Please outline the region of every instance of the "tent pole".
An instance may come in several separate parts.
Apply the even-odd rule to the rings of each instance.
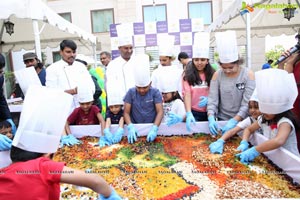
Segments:
[[[97,61],[96,48],[96,44],[94,43],[92,43],[93,52],[94,62],[95,60],[94,67],[95,69],[97,66]]]
[[[38,21],[35,19],[31,20],[33,21],[33,29],[35,41],[35,50],[37,55],[40,60],[41,62],[42,60],[41,51],[40,38],[40,34],[38,26]]]
[[[250,21],[251,21],[250,17],[250,13],[248,13],[250,12],[246,13],[246,45],[247,43],[246,48],[247,48],[246,51],[247,59],[246,64],[247,68],[251,69],[251,56],[252,58],[251,53],[251,26]]]

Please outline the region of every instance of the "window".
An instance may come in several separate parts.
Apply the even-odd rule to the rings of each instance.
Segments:
[[[91,11],[91,15],[92,31],[94,33],[109,32],[109,28],[110,24],[114,24],[114,16],[113,9],[108,9],[104,10],[97,10]]]
[[[66,20],[72,23],[71,13],[70,12],[68,13],[57,13]]]
[[[152,6],[143,6],[143,16],[144,22],[162,21],[167,21],[166,9],[166,5],[154,5],[156,6],[150,5]]]
[[[58,51],[56,52],[52,52],[53,62],[53,63],[60,60],[61,58],[60,52]]]
[[[209,0],[209,2],[198,2],[188,3],[188,8],[189,18],[203,18],[203,23],[206,24],[211,24],[212,20],[212,4]]]

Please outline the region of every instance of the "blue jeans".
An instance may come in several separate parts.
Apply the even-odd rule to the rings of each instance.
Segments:
[[[208,119],[207,112],[200,112],[192,110],[192,113],[196,121],[208,121]]]

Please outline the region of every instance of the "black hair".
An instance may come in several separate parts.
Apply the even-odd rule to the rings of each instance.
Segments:
[[[89,64],[85,61],[80,59],[75,59],[75,61],[79,62],[85,65],[86,66]]]
[[[108,51],[104,51],[100,53],[100,56],[104,54],[108,57],[111,58],[111,53],[107,52]]]
[[[72,40],[63,40],[60,44],[60,50],[63,51],[65,47],[66,48],[67,47],[73,50],[74,51],[76,51],[77,47],[76,43]]]
[[[179,100],[183,101],[181,97],[178,92],[177,90],[176,92],[172,92],[172,98],[168,101],[165,102],[168,103],[173,101],[177,99],[181,99]]]
[[[0,53],[0,68],[6,67],[5,66],[5,60],[4,56]]]
[[[14,162],[23,162],[35,159],[43,156],[44,154],[45,153],[40,153],[27,151],[17,147],[13,146],[12,145],[10,153],[10,157],[13,163]]]
[[[268,61],[269,64],[272,64],[273,62],[272,58],[271,60],[270,58]]]
[[[191,85],[194,86],[202,83],[202,81],[194,64],[193,61],[187,64],[186,70],[184,75],[183,80],[188,82],[190,86]],[[212,67],[208,61],[208,65],[207,63],[204,69],[204,72],[207,84],[208,84],[209,87],[213,75],[215,71]]]
[[[8,121],[4,120],[5,121],[1,121],[0,124],[0,128],[10,128],[11,126],[11,125]]]
[[[180,52],[178,55],[178,60],[181,61],[181,59],[185,59],[189,58],[188,54],[185,52]]]
[[[292,111],[293,110],[290,110],[283,112],[275,115],[274,119],[270,120],[263,119],[265,118],[263,116],[262,121],[262,123],[267,123],[268,125],[273,124],[277,124],[280,119],[284,117],[287,118],[292,121],[292,122],[294,126],[296,131],[297,133],[297,131],[300,127],[299,128],[300,123],[299,119],[296,116]]]

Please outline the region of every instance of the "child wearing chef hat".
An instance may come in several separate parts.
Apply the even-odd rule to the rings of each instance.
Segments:
[[[288,74],[286,71],[279,69],[270,69],[266,70],[262,70],[255,73],[258,100],[259,104],[259,108],[263,117],[259,117],[258,121],[253,123],[250,127],[246,128],[243,133],[243,140],[248,141],[251,134],[258,129],[261,128],[264,136],[266,136],[269,140],[236,155],[240,158],[241,162],[247,164],[253,160],[262,153],[268,151],[281,147],[285,148],[295,155],[300,156],[299,152],[297,148],[296,132],[300,124],[291,110],[293,108],[293,104],[298,94],[295,80],[292,74]]]
[[[261,113],[259,110],[257,94],[256,90],[255,89],[250,99],[248,104],[249,108],[249,116],[245,119],[237,124],[234,128],[226,132],[221,138],[209,145],[210,152],[213,153],[217,153],[222,154],[225,141],[229,139],[243,130],[248,127],[257,120]],[[249,144],[246,140],[242,140],[239,145],[237,149],[237,150],[242,151],[248,150]]]
[[[135,57],[137,64],[134,70],[135,83],[136,87],[130,89],[125,96],[124,101],[124,119],[127,125],[128,135],[127,135],[129,143],[134,143],[139,135],[134,126],[133,123],[154,123],[150,131],[147,136],[147,142],[153,142],[157,135],[158,127],[160,124],[163,117],[162,97],[160,92],[158,89],[151,87],[150,73],[150,69],[149,56],[142,54]]]
[[[79,141],[76,141],[76,138],[73,137],[71,133],[71,130],[69,125],[88,125],[99,124],[101,127],[101,132],[102,134],[105,126],[105,122],[98,106],[94,105],[93,104],[94,100],[93,95],[93,91],[88,88],[84,81],[79,81],[78,90],[77,88],[78,93],[77,95],[80,106],[79,107],[74,109],[72,113],[69,116],[67,120],[65,128],[67,135],[62,137],[71,137],[73,138],[68,140],[67,140],[63,138],[62,142],[63,146],[65,144],[70,146],[71,145],[78,144]]]
[[[11,159],[13,163],[7,167],[2,169],[0,184],[6,187],[0,187],[0,193],[1,199],[21,199],[25,200],[36,199],[43,199],[60,200],[60,183],[74,184],[91,188],[91,189],[100,194],[100,199],[121,199],[117,194],[105,181],[101,176],[93,174],[88,174],[82,171],[66,167],[64,162],[55,162],[50,159],[59,146],[60,139],[64,126],[65,122],[72,104],[73,98],[72,96],[59,90],[51,89],[40,86],[30,86],[27,91],[26,98],[24,102],[19,125],[17,132],[12,143],[11,153]]]
[[[210,131],[213,135],[217,135],[219,131],[223,134],[236,126],[238,122],[246,118],[248,114],[248,102],[255,88],[254,73],[247,68],[240,66],[243,62],[239,57],[235,31],[216,32],[216,41],[219,58],[220,69],[214,73],[210,85],[208,98],[207,111]],[[228,120],[224,127],[219,129],[216,119],[225,121]]]

